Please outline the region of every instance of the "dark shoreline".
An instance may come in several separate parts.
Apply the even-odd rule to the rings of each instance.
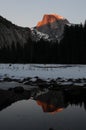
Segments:
[[[45,79],[47,80],[43,79],[42,79],[36,76],[37,77],[30,78],[32,77],[29,77],[21,79],[14,79],[7,77],[4,78],[0,80],[0,83],[4,83],[8,82],[9,83],[13,82],[18,83],[21,85],[22,83],[22,86],[25,85],[35,86],[41,88],[56,88],[63,87],[64,89],[65,85],[67,88],[67,86],[72,87],[70,86],[81,87],[86,87],[86,78],[82,78],[74,79],[71,78],[67,79],[60,78],[60,77],[56,79]]]

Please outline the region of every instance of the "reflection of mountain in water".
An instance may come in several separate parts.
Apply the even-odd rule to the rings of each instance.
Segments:
[[[53,90],[49,91],[48,93],[38,96],[35,100],[37,101],[37,104],[41,106],[44,112],[60,112],[62,110],[64,110],[62,109],[66,107],[66,106],[64,102],[64,95],[62,91],[51,91]]]
[[[41,106],[44,112],[48,112],[52,113],[59,112],[61,111],[69,105],[76,105],[81,107],[83,105],[86,110],[86,88],[74,88],[70,90],[71,89],[53,90],[49,90],[47,89],[41,90],[37,88],[37,90],[35,87],[35,89],[27,91],[25,90],[20,89],[14,90],[16,89],[8,90],[0,90],[0,111],[11,105],[13,103],[17,101],[25,99],[28,100],[30,98],[34,98],[32,99],[36,100],[37,104]]]

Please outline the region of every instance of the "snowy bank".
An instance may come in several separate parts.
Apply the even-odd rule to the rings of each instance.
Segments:
[[[86,65],[49,65],[43,64],[45,65],[41,64],[42,65],[38,64],[0,64],[0,79],[3,79],[5,77],[9,77],[13,79],[14,78],[18,79],[22,79],[28,77],[32,77],[32,78],[37,76],[43,79],[55,79],[59,77],[59,78],[70,79],[68,78],[75,79],[82,78],[86,78]]]
[[[54,83],[61,85],[73,85],[86,86],[86,65],[61,65],[51,64],[53,65],[47,64],[0,64],[0,81],[2,81],[0,84],[1,87],[0,88],[5,88],[5,90],[7,85],[7,88],[11,87],[19,86],[19,85],[27,88],[26,84],[27,85],[33,85],[30,87],[34,86],[39,85],[43,83],[45,86],[47,83],[52,84],[56,84]],[[2,85],[4,80],[4,86]],[[55,82],[51,81],[54,80]],[[7,82],[9,81],[10,83]],[[42,83],[39,82],[41,81]],[[13,82],[14,81],[16,82]]]

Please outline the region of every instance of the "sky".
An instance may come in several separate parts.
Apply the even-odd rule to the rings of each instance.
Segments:
[[[41,20],[44,14],[49,14],[54,13],[62,16],[68,19],[70,23],[77,23],[77,24],[82,22],[83,24],[86,18],[86,0],[0,0],[0,15],[13,22],[14,24],[25,27],[33,27],[37,25],[37,22]]]

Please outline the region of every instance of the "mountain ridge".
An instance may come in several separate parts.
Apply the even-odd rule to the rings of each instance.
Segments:
[[[8,20],[4,18],[1,16],[0,17],[0,47],[4,46],[8,46],[12,45],[13,42],[15,45],[15,47],[17,43],[19,43],[23,46],[27,41],[30,37],[31,36],[31,32],[30,28],[27,27],[27,28],[19,26],[14,24]]]
[[[34,28],[32,29],[28,27],[22,27],[14,24],[5,18],[4,19],[1,15],[0,18],[0,47],[3,46],[8,46],[12,45],[13,42],[15,45],[15,47],[17,43],[21,44],[23,46],[26,42],[27,44],[28,39],[31,39],[33,41],[39,41],[41,38],[47,41],[53,41],[53,42],[57,40],[58,40],[58,41],[62,39],[64,30],[64,26],[69,23],[68,20],[67,20],[63,17],[59,15],[55,14],[45,14],[43,17],[42,21],[37,23],[36,27],[32,27]]]

